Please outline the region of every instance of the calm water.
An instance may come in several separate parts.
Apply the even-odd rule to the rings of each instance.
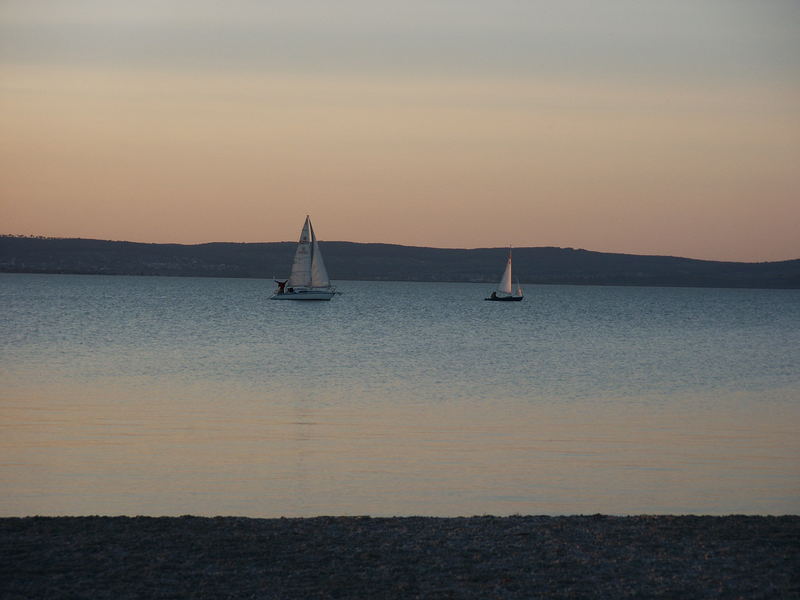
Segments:
[[[270,302],[271,281],[243,280],[35,275],[0,275],[0,515],[98,514],[296,516],[328,514],[417,515],[636,513],[781,514],[800,511],[800,291],[528,286],[524,303],[483,303],[488,285],[340,282],[343,295],[328,303]]]

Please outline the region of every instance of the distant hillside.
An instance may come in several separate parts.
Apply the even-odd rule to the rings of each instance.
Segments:
[[[287,276],[296,244],[292,242],[253,243],[212,243],[193,245],[169,244],[148,244],[116,241],[0,236],[0,272],[186,276],[241,277],[271,278]],[[521,283],[786,288],[800,288],[800,259],[777,262],[750,263],[707,261],[673,257],[603,253],[567,248],[514,248],[515,273]],[[321,242],[329,272],[337,280],[449,281],[458,282],[496,282],[502,270],[506,252],[504,248],[470,249],[445,249],[345,242]]]

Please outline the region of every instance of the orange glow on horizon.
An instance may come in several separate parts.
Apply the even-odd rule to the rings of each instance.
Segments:
[[[640,85],[552,78],[533,81],[467,78],[444,81],[423,77],[334,77],[211,72],[183,73],[90,69],[55,70],[2,66],[0,180],[3,233],[181,243],[294,240],[304,215],[312,214],[321,239],[443,247],[562,246],[596,250],[728,260],[776,260],[800,257],[800,208],[797,201],[800,117],[798,88],[762,91],[721,86]]]

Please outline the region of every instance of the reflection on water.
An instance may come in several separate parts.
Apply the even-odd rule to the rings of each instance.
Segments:
[[[321,306],[267,302],[269,281],[240,280],[0,275],[2,357],[0,403],[0,514],[100,514],[302,516],[325,514],[419,515],[634,513],[783,514],[800,510],[800,368],[800,295],[797,291],[550,287],[529,287],[527,301],[515,306],[482,302],[485,285],[342,282],[345,295]]]

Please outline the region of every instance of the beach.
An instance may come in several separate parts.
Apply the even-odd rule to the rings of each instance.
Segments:
[[[558,517],[534,516],[447,518],[413,517],[392,518],[338,517],[259,519],[232,517],[33,517],[0,519],[0,597],[9,600],[37,598],[262,598],[266,599],[325,598],[800,598],[800,516],[642,516],[618,517],[597,515]]]

